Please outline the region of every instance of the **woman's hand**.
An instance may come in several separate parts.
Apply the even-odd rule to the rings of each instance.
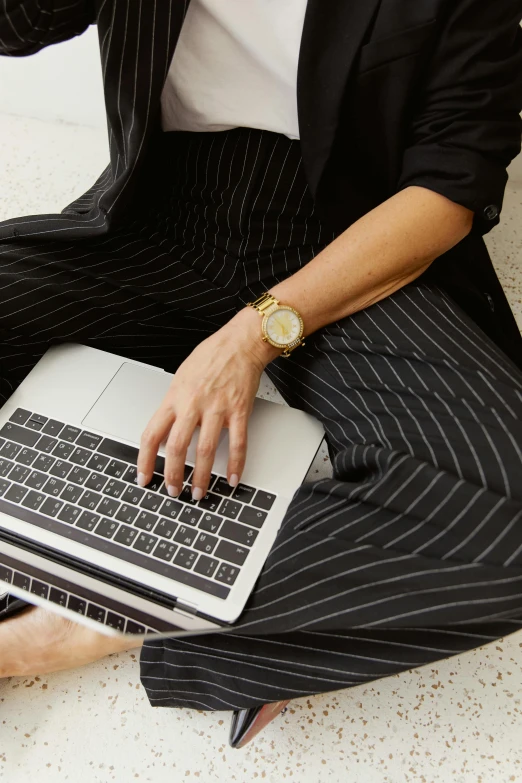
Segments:
[[[263,370],[270,361],[280,354],[279,350],[262,341],[259,314],[251,308],[245,307],[225,326],[201,343],[179,367],[161,406],[149,423],[142,436],[138,461],[138,485],[145,486],[152,479],[156,455],[161,442],[168,436],[166,447],[165,481],[169,494],[174,497],[180,494],[183,487],[186,453],[196,427],[200,426],[192,484],[192,497],[198,501],[206,494],[221,431],[225,426],[229,431],[229,457],[226,477],[232,486],[238,485],[245,464],[247,447],[247,426]]]

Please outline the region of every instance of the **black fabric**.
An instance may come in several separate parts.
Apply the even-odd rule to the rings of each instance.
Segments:
[[[522,374],[440,287],[424,279],[407,286],[381,302],[316,332],[287,360],[280,358],[268,365],[268,373],[287,402],[319,418],[325,426],[334,476],[307,481],[295,494],[276,541],[240,621],[232,631],[198,638],[147,643],[141,654],[141,678],[152,705],[227,710],[362,684],[477,647],[522,628]],[[0,304],[4,333],[0,354],[4,396],[20,382],[50,343],[72,339],[173,370],[195,345],[259,292],[305,265],[333,237],[322,224],[307,185],[299,143],[261,131],[237,130],[221,134],[169,134],[164,138],[161,204],[149,203],[146,191],[139,218],[108,237],[74,242],[0,242]]]
[[[433,282],[452,290],[458,304],[522,368],[522,339],[484,246],[477,250],[477,239],[498,224],[506,180],[506,167],[520,150],[522,95],[522,0],[368,0],[359,3],[331,0],[326,10],[322,0],[308,0],[298,74],[299,123],[307,182],[324,224],[339,232],[404,187],[419,184],[475,211],[474,238],[463,242],[452,262],[435,265]],[[11,56],[23,56],[82,32],[91,22],[98,24],[109,129],[111,162],[93,187],[61,214],[12,219],[0,225],[0,237],[74,241],[103,235],[125,222],[154,151],[160,116],[160,95],[190,0],[122,4],[113,0],[6,0],[0,12],[0,53]],[[494,309],[483,304],[491,297]]]

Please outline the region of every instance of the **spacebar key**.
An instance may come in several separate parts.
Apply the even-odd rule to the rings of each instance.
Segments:
[[[135,447],[106,438],[98,445],[97,451],[105,455],[131,463],[135,465],[137,461],[139,450]]]
[[[40,432],[21,427],[11,422],[7,422],[0,430],[0,435],[18,444],[31,447],[34,446],[41,436]]]

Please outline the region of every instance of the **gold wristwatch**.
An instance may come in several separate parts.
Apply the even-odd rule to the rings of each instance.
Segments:
[[[289,357],[294,349],[304,344],[303,336],[304,330],[304,324],[300,314],[293,308],[287,305],[283,305],[268,292],[266,292],[253,302],[247,304],[257,310],[263,318],[262,323],[262,339],[275,347],[283,349],[282,356]]]

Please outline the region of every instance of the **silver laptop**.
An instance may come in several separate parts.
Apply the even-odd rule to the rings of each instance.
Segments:
[[[191,500],[190,483],[198,432],[188,450],[183,493],[176,499],[168,497],[163,480],[164,452],[160,449],[152,482],[143,490],[136,484],[136,463],[141,433],[167,392],[172,376],[160,369],[81,345],[67,344],[50,348],[0,411],[0,580],[11,594],[112,635],[133,634],[154,638],[214,632],[230,628],[241,614],[273,544],[291,498],[304,479],[325,434],[321,423],[304,412],[256,398],[248,432],[248,455],[240,485],[234,490],[227,483],[228,430],[222,431],[208,494],[199,503]]]

